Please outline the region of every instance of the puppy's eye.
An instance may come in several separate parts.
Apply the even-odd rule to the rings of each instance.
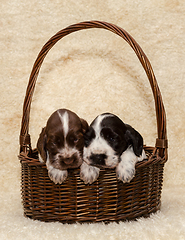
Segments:
[[[78,138],[76,136],[72,136],[71,138],[70,136],[70,141],[75,143],[78,142]]]
[[[48,141],[47,144],[47,148],[52,150],[56,148],[56,143],[52,141]]]
[[[51,142],[53,146],[59,145],[61,142],[60,138],[57,138],[55,139]]]
[[[85,147],[88,147],[93,139],[95,138],[95,132],[93,128],[91,127],[89,127],[89,128],[85,134],[84,135],[84,141]]]
[[[58,142],[55,141],[51,142],[51,146],[53,146],[53,147],[57,145],[57,143]]]
[[[111,137],[108,137],[108,141],[113,142],[115,142],[115,138]]]
[[[107,141],[110,143],[114,143],[116,141],[115,137],[111,136],[107,136]]]
[[[84,139],[85,148],[86,146],[87,148],[90,143],[90,140],[88,139]]]
[[[103,130],[102,128],[101,135],[102,137],[106,139],[109,143],[114,143],[116,141],[117,137],[117,135],[110,130],[111,129],[105,128]]]
[[[90,144],[93,138],[89,137],[86,135],[84,137],[84,141],[85,147],[88,147]]]

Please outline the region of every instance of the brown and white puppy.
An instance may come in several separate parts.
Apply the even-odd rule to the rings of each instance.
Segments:
[[[84,139],[83,135],[87,129],[88,125],[86,121],[80,118],[73,112],[69,110],[65,109],[59,109],[53,113],[50,117],[47,122],[46,127],[43,128],[37,143],[37,147],[39,155],[39,159],[41,162],[45,162],[48,170],[48,174],[50,178],[55,184],[59,183],[60,184],[65,181],[68,175],[67,169],[74,168],[78,168],[82,163],[82,158],[84,143]]]
[[[97,180],[99,174],[100,168],[116,168],[117,178],[123,182],[123,183],[131,181],[135,174],[135,166],[136,162],[141,161],[146,158],[145,153],[143,149],[143,139],[141,135],[133,128],[130,125],[123,123],[121,119],[114,115],[109,113],[105,113],[98,116],[91,124],[88,130],[84,135],[85,143],[83,154],[83,158],[84,162],[81,166],[81,178],[86,184],[89,183],[90,184]]]

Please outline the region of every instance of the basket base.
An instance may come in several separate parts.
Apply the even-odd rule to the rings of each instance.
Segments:
[[[57,217],[49,217],[45,218],[44,216],[40,215],[40,217],[31,215],[29,213],[25,212],[24,211],[24,216],[27,218],[44,222],[60,222],[64,224],[72,224],[81,223],[79,224],[86,223],[99,223],[103,222],[104,224],[108,224],[112,222],[116,222],[116,223],[128,221],[136,221],[141,218],[149,218],[151,214],[156,214],[159,210],[160,212],[161,204],[160,202],[156,207],[152,209],[148,212],[147,211],[138,213],[134,216],[130,217],[126,217],[122,216],[119,220],[110,217],[110,219],[98,219],[84,220],[80,220],[80,218],[75,220],[73,219],[64,219],[66,220],[59,218],[57,220]]]

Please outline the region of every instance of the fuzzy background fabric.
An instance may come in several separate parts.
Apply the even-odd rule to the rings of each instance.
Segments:
[[[185,126],[184,122],[185,116],[185,69],[184,65],[185,59],[185,0],[136,0],[132,1],[72,0],[43,1],[39,0],[26,1],[22,0],[0,0],[0,105],[0,239],[46,239],[81,239],[97,239],[101,240],[136,239],[148,240],[155,239],[185,239]],[[167,116],[167,130],[169,142],[169,160],[165,165],[164,182],[162,194],[162,210],[148,218],[130,222],[105,224],[76,224],[70,225],[58,223],[45,223],[28,219],[23,216],[20,188],[21,166],[18,159],[19,149],[19,136],[22,113],[22,107],[30,72],[37,55],[46,41],[58,31],[72,24],[88,20],[99,20],[113,23],[123,28],[131,34],[140,45],[150,60],[162,94]],[[30,132],[34,149],[39,134],[51,113],[59,108],[69,108],[90,123],[97,115],[103,112],[112,112],[118,115],[125,122],[130,124],[142,134],[146,145],[154,146],[157,135],[154,102],[149,83],[145,73],[135,54],[125,41],[113,33],[100,29],[90,29],[71,34],[66,37],[54,46],[47,56],[42,66],[36,86],[32,103],[30,121]]]

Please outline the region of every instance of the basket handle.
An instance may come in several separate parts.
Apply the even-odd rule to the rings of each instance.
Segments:
[[[166,116],[161,94],[151,65],[148,59],[143,51],[136,41],[124,30],[116,25],[105,22],[97,21],[88,21],[72,25],[60,31],[53,36],[48,41],[43,47],[40,52],[35,62],[30,76],[23,107],[23,112],[21,128],[20,135],[20,152],[26,152],[31,150],[31,141],[29,133],[29,122],[31,103],[34,90],[39,71],[43,62],[45,57],[51,48],[61,39],[65,36],[69,34],[83,29],[96,28],[102,28],[113,32],[121,37],[132,47],[140,61],[146,73],[150,83],[152,89],[155,102],[156,116],[157,123],[158,137],[156,140],[156,149],[159,149],[159,156],[164,159],[164,163],[167,159],[167,143],[166,120]]]

